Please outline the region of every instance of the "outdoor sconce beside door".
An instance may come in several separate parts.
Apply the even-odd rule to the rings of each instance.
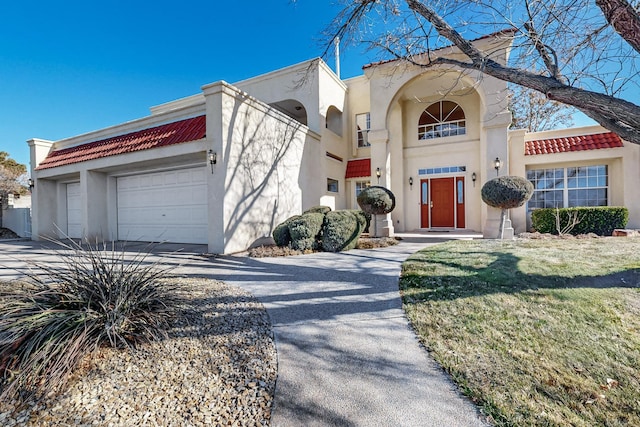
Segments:
[[[210,149],[209,151],[208,149],[208,159],[211,166],[211,172],[213,175],[214,171],[214,166],[217,162],[217,153]]]
[[[500,158],[498,157],[496,157],[494,161],[494,167],[496,171],[496,176],[500,175],[499,174],[499,171],[502,166],[502,162]]]
[[[379,167],[377,167],[376,171],[376,175],[378,184],[380,183],[381,171]]]

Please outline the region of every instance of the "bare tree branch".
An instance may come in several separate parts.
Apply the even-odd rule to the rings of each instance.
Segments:
[[[439,34],[451,41],[471,59],[473,63],[464,63],[456,60],[457,65],[478,70],[499,79],[521,85],[544,93],[549,99],[574,106],[605,127],[617,133],[624,139],[640,145],[640,134],[637,127],[640,122],[640,107],[630,102],[599,93],[569,86],[560,82],[555,78],[538,75],[527,71],[506,67],[485,56],[470,42],[464,38],[429,7],[417,0],[407,0],[409,7],[414,10],[434,25]]]
[[[596,0],[595,3],[602,11],[606,19],[621,37],[626,41],[640,54],[640,18],[633,6],[626,1],[622,0]]]
[[[529,19],[524,24],[525,29],[527,30],[529,39],[533,42],[535,48],[539,53],[552,77],[557,80],[561,80],[561,76],[557,62],[557,58],[553,50],[544,44],[534,25],[534,18],[530,8],[529,0],[525,0],[525,5]]]

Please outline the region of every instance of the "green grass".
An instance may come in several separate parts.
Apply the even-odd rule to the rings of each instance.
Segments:
[[[598,239],[490,241],[457,241],[430,247],[415,254],[404,263],[400,284],[405,310],[422,342],[453,379],[497,426],[628,426],[640,424],[640,241],[634,239],[606,238]]]

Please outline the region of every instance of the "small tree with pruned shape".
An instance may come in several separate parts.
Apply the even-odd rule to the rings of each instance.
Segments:
[[[361,191],[357,198],[357,203],[364,212],[373,215],[385,215],[393,211],[396,203],[394,194],[387,188],[380,186],[370,186]],[[373,226],[373,233],[370,229],[370,233],[373,237],[377,237],[377,226]]]
[[[501,176],[488,181],[484,184],[481,190],[481,196],[483,201],[490,206],[501,209],[501,215],[498,235],[497,238],[502,239],[504,236],[504,226],[508,209],[519,207],[526,203],[531,198],[534,189],[532,184],[527,179],[517,176]]]

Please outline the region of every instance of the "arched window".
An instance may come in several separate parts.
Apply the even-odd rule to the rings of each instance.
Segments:
[[[466,132],[466,124],[464,111],[459,105],[451,101],[439,101],[428,106],[420,116],[418,130],[418,136],[420,140],[424,140],[459,135],[464,135]]]

